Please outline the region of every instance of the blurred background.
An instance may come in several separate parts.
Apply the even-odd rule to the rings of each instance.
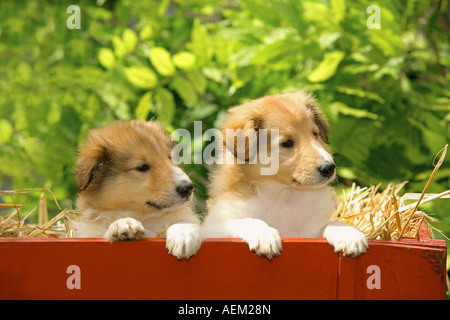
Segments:
[[[229,107],[269,94],[304,89],[313,92],[331,123],[331,147],[335,154],[338,176],[335,185],[339,193],[354,182],[362,186],[409,181],[402,192],[421,192],[433,169],[433,158],[449,141],[450,105],[450,5],[448,0],[384,1],[312,0],[245,0],[75,1],[23,1],[1,0],[0,5],[0,188],[6,190],[39,187],[50,188],[63,208],[73,208],[77,192],[74,173],[77,148],[81,146],[89,128],[102,126],[115,119],[159,119],[169,131],[183,127],[193,132],[193,121],[203,121],[203,130],[220,127]],[[441,221],[434,225],[450,235],[450,199],[440,199],[423,206],[424,210]],[[200,211],[207,196],[208,169],[205,165],[184,165],[185,169],[195,181]],[[427,191],[437,193],[450,189],[450,156],[448,156]],[[19,202],[34,208],[40,196],[36,194],[20,195]],[[71,5],[78,6],[80,14],[67,8]],[[0,202],[12,202],[11,197],[3,196]],[[200,146],[203,142],[198,139],[192,142]],[[373,4],[377,10],[367,10]],[[49,211],[57,213],[55,205]]]

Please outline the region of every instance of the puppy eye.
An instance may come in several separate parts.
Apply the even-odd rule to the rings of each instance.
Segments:
[[[146,164],[143,165],[136,168],[136,170],[140,172],[146,172],[150,170],[150,166]]]
[[[317,138],[319,137],[319,133],[317,132],[313,132],[314,137]]]
[[[294,143],[291,139],[289,139],[285,141],[280,145],[285,148],[289,148],[293,147]]]

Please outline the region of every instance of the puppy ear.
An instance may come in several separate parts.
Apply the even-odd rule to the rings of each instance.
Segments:
[[[227,121],[222,131],[224,147],[225,147],[237,158],[244,161],[252,161],[257,153],[258,149],[258,131],[263,128],[263,122],[260,118],[254,117],[249,118],[241,117],[239,118],[232,118]]]
[[[329,137],[328,128],[329,126],[328,121],[321,111],[317,106],[314,101],[315,100],[311,100],[308,104],[307,107],[311,110],[312,110],[314,117],[314,121],[318,128],[321,139],[327,144],[329,144]]]
[[[100,146],[94,147],[87,147],[80,152],[77,163],[76,172],[76,178],[78,181],[78,187],[80,192],[85,190],[91,185],[91,189],[98,186],[102,178],[103,173],[110,157],[109,151],[106,147]]]
[[[328,129],[328,122],[321,112],[318,112],[314,113],[314,120],[316,124],[319,129],[319,133],[322,140],[327,144],[329,144]]]

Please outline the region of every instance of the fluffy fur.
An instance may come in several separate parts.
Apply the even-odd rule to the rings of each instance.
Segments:
[[[179,259],[187,259],[196,254],[201,244],[199,220],[192,210],[191,203],[193,186],[189,178],[171,159],[172,142],[169,135],[157,121],[121,121],[113,122],[103,128],[90,131],[84,148],[80,150],[77,163],[76,176],[78,181],[79,193],[77,204],[80,215],[74,225],[76,237],[103,237],[112,241],[129,240],[138,240],[144,237],[155,237],[159,234],[166,237],[166,246],[170,253]]]
[[[328,141],[328,124],[312,96],[302,91],[292,93],[278,94],[261,98],[230,109],[222,130],[223,144],[227,143],[226,129],[255,130],[257,134],[260,129],[279,129],[279,140],[274,142],[279,146],[279,171],[273,175],[262,175],[260,169],[265,166],[258,161],[253,164],[248,161],[249,154],[246,146],[246,162],[242,164],[229,160],[237,156],[236,150],[227,146],[222,147],[227,161],[213,169],[211,176],[210,198],[208,202],[208,214],[202,226],[203,237],[239,237],[248,243],[251,250],[260,255],[270,258],[279,254],[282,249],[281,237],[312,238],[325,237],[335,250],[350,256],[357,256],[366,251],[368,245],[365,236],[357,229],[340,222],[329,222],[336,206],[331,187],[326,184],[335,178],[334,162],[326,145]]]

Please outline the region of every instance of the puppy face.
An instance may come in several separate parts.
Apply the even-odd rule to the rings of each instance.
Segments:
[[[271,150],[279,153],[279,169],[275,175],[260,175],[261,162],[255,164],[247,163],[242,165],[248,177],[254,180],[274,180],[298,188],[319,186],[327,183],[335,178],[335,165],[326,144],[328,143],[328,123],[317,106],[312,96],[302,91],[293,93],[279,94],[264,97],[230,109],[230,114],[224,124],[223,128],[236,130],[241,129],[245,132],[255,129],[257,136],[261,129],[267,129],[269,141],[271,137],[270,129],[278,129],[279,135],[276,140],[267,143],[270,150],[270,145],[276,146],[278,150]],[[252,156],[247,149],[241,153],[246,155],[247,159]],[[228,142],[225,130],[221,133],[225,136],[224,142]],[[233,148],[230,152],[237,156],[237,150]],[[252,139],[247,138],[246,143]]]
[[[76,175],[81,196],[87,198],[91,206],[99,210],[116,210],[131,211],[142,214],[160,212],[168,208],[176,207],[185,203],[189,200],[193,187],[189,178],[182,170],[173,163],[170,157],[173,144],[168,133],[156,122],[147,122],[141,120],[114,122],[103,128],[91,130],[84,148],[80,151],[77,164]]]

